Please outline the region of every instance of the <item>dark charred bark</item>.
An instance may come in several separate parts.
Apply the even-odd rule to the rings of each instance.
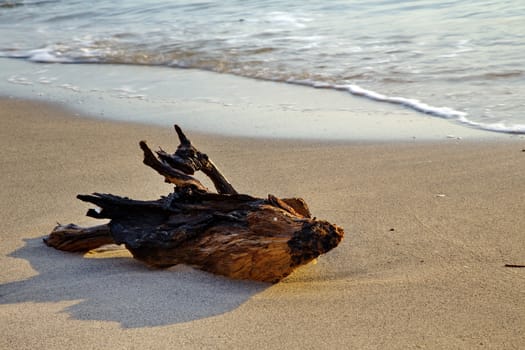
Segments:
[[[176,185],[174,193],[155,201],[139,201],[107,194],[79,195],[79,199],[96,205],[100,210],[89,210],[87,216],[110,219],[109,224],[90,228],[82,228],[73,225],[57,226],[45,241],[47,245],[66,251],[86,251],[108,243],[124,244],[135,258],[153,266],[166,267],[183,263],[211,272],[234,278],[276,282],[288,275],[297,267],[307,263],[337,246],[345,234],[342,229],[325,221],[313,219],[305,202],[301,198],[281,199],[271,195],[266,199],[239,194],[220,172],[207,155],[197,150],[187,138],[179,127],[175,126],[181,144],[173,155],[160,150],[157,158],[144,141],[139,142],[144,154],[144,163],[165,177],[166,181]],[[202,170],[212,181],[218,193],[209,192],[192,174]]]

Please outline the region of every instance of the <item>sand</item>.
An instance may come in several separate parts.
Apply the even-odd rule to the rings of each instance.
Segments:
[[[450,139],[438,142],[367,142],[339,143],[230,138],[189,133],[193,142],[212,157],[239,191],[255,195],[302,196],[309,204],[314,215],[344,227],[347,235],[340,246],[275,285],[242,281],[234,281],[181,266],[162,271],[153,270],[123,254],[112,254],[96,259],[49,249],[41,241],[57,221],[92,225],[95,221],[84,216],[88,206],[74,198],[77,193],[108,192],[138,199],[153,199],[172,190],[156,173],[142,165],[138,141],[145,138],[151,146],[175,147],[174,136],[170,129],[76,117],[72,112],[41,103],[6,98],[0,101],[1,196],[0,295],[0,349],[224,349],[269,348],[298,349],[519,349],[525,347],[525,268],[508,268],[504,264],[525,264],[525,180],[524,140],[474,142]]]

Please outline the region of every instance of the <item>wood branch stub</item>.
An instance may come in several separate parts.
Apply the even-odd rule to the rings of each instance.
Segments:
[[[58,224],[44,241],[46,245],[60,250],[72,252],[85,252],[99,247],[106,244],[111,244],[115,242],[110,232],[110,228],[107,224],[90,227],[81,227],[73,224],[63,225]]]
[[[173,125],[179,138],[180,143],[174,154],[169,154],[163,150],[157,151],[157,153],[160,159],[168,164],[173,168],[181,171],[189,175],[191,175],[200,170],[212,181],[218,193],[225,194],[236,194],[238,193],[227,179],[219,170],[215,164],[211,161],[207,155],[196,149],[178,125]]]
[[[166,182],[174,184],[180,187],[193,186],[198,189],[206,191],[206,187],[198,180],[191,176],[186,174],[181,171],[170,166],[165,163],[158,160],[155,156],[151,150],[147,145],[145,141],[141,141],[139,144],[144,154],[144,158],[143,163],[149,166],[155,170],[160,174],[165,177]]]

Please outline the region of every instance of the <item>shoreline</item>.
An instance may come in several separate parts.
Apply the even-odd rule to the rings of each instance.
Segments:
[[[78,114],[104,119],[137,122],[152,125],[169,126],[175,122],[189,130],[216,135],[297,140],[360,141],[381,141],[440,140],[451,138],[476,140],[520,138],[524,136],[481,130],[440,118],[422,114],[398,105],[376,102],[344,92],[319,89],[297,85],[257,80],[212,72],[161,67],[141,66],[81,64],[42,64],[13,59],[0,58],[0,95],[50,102],[72,109]]]
[[[57,222],[89,225],[101,222],[84,216],[88,207],[74,197],[79,193],[106,192],[138,199],[155,199],[172,191],[159,175],[143,165],[138,141],[145,139],[153,150],[159,146],[171,152],[177,144],[172,127],[86,118],[54,104],[16,99],[0,99],[0,138],[2,154],[1,220],[0,329],[0,348],[113,349],[171,347],[188,349],[275,348],[492,348],[518,348],[524,343],[525,305],[523,301],[524,269],[505,268],[505,264],[525,264],[525,245],[523,238],[525,202],[520,194],[525,193],[523,141],[514,139],[476,141],[449,139],[422,142],[304,141],[219,136],[190,131],[186,135],[204,152],[208,154],[240,192],[258,196],[303,196],[314,215],[344,227],[346,235],[340,246],[275,285],[231,280],[181,266],[157,271],[123,255],[94,259],[54,250],[43,245],[42,238]]]

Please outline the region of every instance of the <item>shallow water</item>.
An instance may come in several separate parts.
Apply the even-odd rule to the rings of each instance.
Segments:
[[[247,77],[342,91],[381,103],[399,104],[416,111],[482,129],[512,133],[525,133],[525,8],[525,1],[387,1],[268,1],[129,1],[117,3],[104,0],[91,2],[51,0],[47,1],[0,1],[0,55],[43,63],[56,62],[68,63],[123,64],[193,68]],[[12,83],[23,83],[23,77],[14,74],[9,77]]]

